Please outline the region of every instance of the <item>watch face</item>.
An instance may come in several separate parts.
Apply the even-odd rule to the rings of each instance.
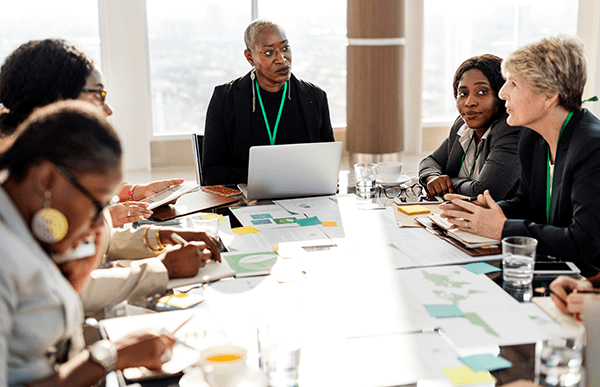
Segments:
[[[101,340],[91,345],[89,349],[91,360],[97,363],[103,367],[107,373],[113,370],[117,360],[117,353],[116,349],[113,344],[106,340]]]

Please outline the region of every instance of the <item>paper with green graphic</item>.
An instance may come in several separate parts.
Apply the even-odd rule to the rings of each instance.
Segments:
[[[270,273],[270,269],[274,266],[277,260],[277,254],[272,250],[263,251],[240,253],[226,253],[222,254],[222,258],[226,260],[229,265],[236,271],[236,277],[267,275]]]

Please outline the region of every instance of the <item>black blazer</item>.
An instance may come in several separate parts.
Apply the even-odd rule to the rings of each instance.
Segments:
[[[559,142],[555,164],[553,191],[548,225],[546,221],[547,142],[537,133],[528,129],[523,130],[519,144],[519,154],[522,170],[519,188],[515,198],[499,203],[508,219],[503,228],[502,237],[511,236],[529,236],[537,239],[539,252],[575,262],[587,277],[598,272],[588,264],[600,267],[600,204],[598,200],[600,192],[600,121],[586,109],[574,113]]]
[[[481,166],[479,178],[475,180],[458,176],[461,167],[464,151],[459,141],[458,131],[465,124],[461,117],[456,118],[449,135],[433,153],[421,161],[419,168],[419,182],[423,187],[427,187],[426,178],[432,175],[447,175],[451,177],[455,192],[469,196],[474,196],[482,193],[488,188],[494,200],[500,200],[512,197],[516,194],[520,173],[519,162],[517,155],[518,138],[522,127],[513,127],[506,124],[507,115],[505,114],[492,124],[490,131],[483,144],[483,148],[479,156],[485,161]]]
[[[216,86],[207,110],[203,149],[202,173],[206,184],[234,184],[247,182],[250,141],[250,126],[253,97],[250,72],[244,76],[228,83]],[[290,81],[290,86],[293,100],[297,97],[307,130],[309,142],[323,142],[334,141],[333,132],[326,93],[316,85],[299,79],[292,74]],[[256,101],[256,110],[260,115],[260,107]]]

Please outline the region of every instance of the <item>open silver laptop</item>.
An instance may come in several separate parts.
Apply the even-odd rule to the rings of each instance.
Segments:
[[[337,184],[343,144],[339,142],[326,142],[322,143],[310,143],[268,146],[255,146],[250,148],[248,179],[248,184],[239,184],[239,188],[248,199],[271,199],[335,194],[337,190]]]

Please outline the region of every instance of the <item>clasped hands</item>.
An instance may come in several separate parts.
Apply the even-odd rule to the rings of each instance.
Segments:
[[[491,196],[488,190],[485,190],[483,194],[478,195],[477,201],[473,202],[467,202],[463,200],[469,197],[457,194],[448,194],[444,195],[444,199],[451,202],[442,204],[438,207],[443,211],[440,216],[447,219],[457,229],[493,239],[501,240],[502,232],[506,218],[502,210]]]

